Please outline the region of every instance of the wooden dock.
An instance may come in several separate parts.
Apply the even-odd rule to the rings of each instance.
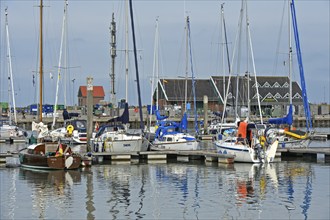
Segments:
[[[330,133],[316,133],[312,135],[311,138],[312,140],[323,141],[330,140]]]
[[[204,151],[200,150],[196,151],[181,151],[161,150],[153,151],[151,148],[151,151],[124,153],[102,152],[93,153],[93,156],[98,159],[95,161],[102,162],[105,160],[117,161],[121,161],[125,160],[128,161],[145,160],[149,163],[150,162],[161,161],[165,162],[168,160],[174,160],[182,162],[188,162],[194,160],[200,160],[210,162],[216,162],[220,163],[229,164],[234,163],[234,155],[224,154],[219,154],[214,151]]]
[[[27,141],[26,139],[22,139],[10,138],[0,138],[0,143],[7,143],[11,144],[16,143],[26,143]]]
[[[104,152],[96,152],[92,153],[93,157],[93,163],[99,163],[101,164],[105,161],[109,161],[113,164],[124,162],[125,163],[138,163],[142,162],[153,163],[167,163],[168,161],[185,162],[201,161],[206,163],[207,162],[215,162],[223,164],[231,164],[235,162],[234,155],[226,154],[219,154],[213,150],[180,151],[159,150],[157,151],[131,152],[124,153]],[[276,157],[280,158],[281,161],[288,161],[295,160],[299,161],[320,162],[330,163],[330,147],[315,147],[311,148],[278,148],[277,151]],[[7,157],[13,157],[16,153],[12,153],[9,152],[5,153],[0,153],[0,163],[5,163]]]
[[[313,147],[309,148],[278,148],[277,151],[277,155],[281,157],[282,160],[306,160],[314,162],[321,161],[328,163],[330,163],[330,147]]]

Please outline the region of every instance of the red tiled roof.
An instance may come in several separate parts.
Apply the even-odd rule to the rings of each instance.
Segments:
[[[93,86],[93,97],[105,97],[105,93],[103,87],[104,86]],[[87,86],[80,86],[79,89],[79,95],[81,95],[81,97],[87,97]]]

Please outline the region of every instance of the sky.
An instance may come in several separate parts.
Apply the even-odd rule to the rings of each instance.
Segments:
[[[186,15],[190,20],[190,33],[192,62],[195,78],[200,79],[207,79],[211,76],[219,76],[223,74],[222,60],[221,55],[224,42],[221,37],[221,12],[220,7],[224,2],[224,13],[230,58],[232,59],[235,49],[235,45],[241,6],[241,1],[175,0],[133,0],[133,7],[136,41],[138,53],[138,65],[143,105],[150,104],[151,84],[153,73],[156,22],[158,18],[159,44],[159,76],[172,78],[185,77],[185,29]],[[61,61],[62,71],[61,83],[59,87],[58,103],[70,105],[77,104],[78,87],[87,84],[87,77],[93,77],[93,85],[103,86],[106,94],[105,100],[110,101],[110,71],[111,67],[110,48],[110,36],[109,27],[113,12],[117,25],[117,53],[115,69],[116,77],[115,87],[117,100],[125,98],[125,2],[121,0],[114,1],[106,0],[101,1],[69,0],[68,5],[66,53],[68,58]],[[22,107],[38,102],[38,71],[39,1],[34,0],[0,0],[1,16],[1,85],[0,103],[8,101],[8,90],[5,21],[5,9],[8,9],[8,24],[16,106]],[[311,103],[330,103],[330,45],[329,24],[330,0],[296,0],[295,3],[308,98]],[[256,74],[262,76],[287,76],[288,45],[287,4],[284,0],[247,0],[250,31]],[[43,103],[54,104],[55,98],[61,39],[64,1],[60,0],[44,0],[43,18],[44,22],[44,96]],[[130,25],[129,30],[129,64],[128,101],[131,106],[138,103],[131,30]],[[294,51],[293,72],[293,80],[300,82],[299,71]],[[247,49],[242,48],[243,60]]]

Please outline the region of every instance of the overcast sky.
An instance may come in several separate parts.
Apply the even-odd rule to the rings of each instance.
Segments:
[[[143,104],[150,104],[150,80],[152,76],[156,17],[159,19],[160,52],[160,77],[176,77],[185,75],[185,16],[190,16],[190,25],[194,73],[197,78],[203,79],[215,76],[222,75],[221,57],[216,54],[221,54],[223,42],[220,36],[220,6],[223,2],[227,31],[230,57],[232,56],[238,24],[241,1],[173,0],[154,1],[148,0],[134,0],[133,5],[139,65],[139,70]],[[74,96],[76,105],[78,87],[86,84],[86,77],[91,75],[94,79],[93,84],[104,86],[107,101],[109,101],[110,85],[110,40],[109,29],[112,13],[114,13],[118,31],[117,36],[116,81],[117,100],[125,97],[124,71],[125,59],[123,51],[125,47],[124,25],[125,6],[124,1],[96,0],[92,1],[70,0],[68,7],[68,63],[69,71],[67,75],[67,104],[72,105]],[[5,8],[8,8],[8,17],[16,102],[16,106],[25,106],[38,101],[36,89],[38,65],[39,1],[31,0],[20,1],[16,0],[5,1],[1,0],[1,92],[0,101],[7,101],[8,82],[6,69],[7,65],[5,50]],[[329,68],[330,53],[329,18],[330,5],[328,0],[296,0],[295,2],[308,97],[311,103],[329,102],[330,73]],[[287,38],[288,34],[287,21],[287,8],[283,0],[263,1],[248,1],[248,14],[257,75],[262,76],[266,75],[287,76],[287,68],[283,65],[287,60]],[[57,69],[59,59],[64,1],[45,0],[44,5],[44,103],[54,104],[55,100]],[[133,53],[129,52],[130,61],[129,103],[133,105],[137,104],[134,62]],[[300,82],[296,57],[294,57],[294,80]],[[64,104],[64,86],[60,86],[59,104]],[[284,5],[285,9],[283,26],[281,31],[281,23]],[[132,47],[132,37],[129,33],[130,51]],[[36,78],[34,86],[33,82],[33,74]]]

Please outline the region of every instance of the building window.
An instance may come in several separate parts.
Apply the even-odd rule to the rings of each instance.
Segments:
[[[290,97],[289,93],[287,93],[282,97],[285,98],[289,98]]]
[[[265,88],[270,88],[271,87],[269,83],[267,82],[262,86]]]
[[[276,93],[274,97],[277,99],[279,99],[283,97],[278,93]]]
[[[301,99],[303,97],[298,93],[296,93],[293,97],[293,99]]]
[[[273,88],[280,88],[281,87],[279,83],[277,82],[275,82],[273,86]]]

